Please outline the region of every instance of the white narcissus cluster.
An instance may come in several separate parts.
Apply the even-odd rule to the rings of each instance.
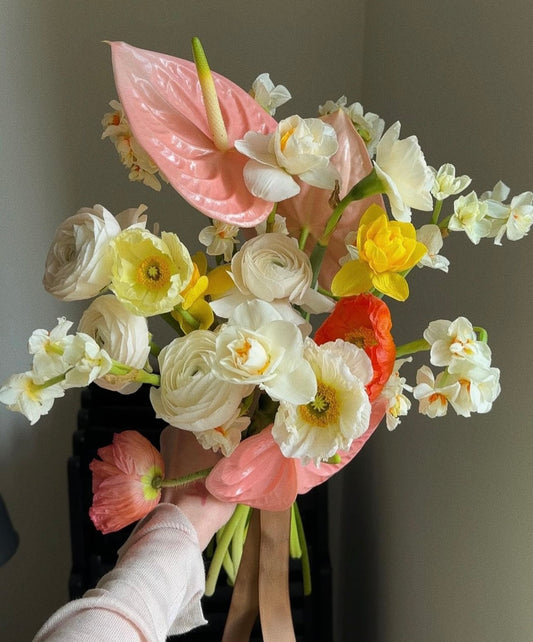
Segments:
[[[479,340],[471,323],[462,316],[454,321],[440,320],[430,323],[424,334],[425,339],[431,347],[430,360],[433,365],[446,367],[435,377],[428,365],[421,367],[417,374],[417,384],[412,393],[420,403],[419,408],[420,412],[432,417],[445,415],[450,403],[458,415],[468,417],[472,412],[487,413],[500,392],[499,369],[491,366],[491,351],[486,342]]]
[[[399,370],[404,363],[412,361],[412,357],[402,359],[395,360],[393,371],[379,396],[387,400],[386,423],[388,430],[393,431],[401,422],[400,417],[407,415],[411,407],[411,400],[402,392],[405,390],[412,392],[412,387],[406,383],[406,378],[399,375]]]
[[[195,432],[211,430],[227,423],[235,414],[243,397],[251,393],[254,387],[245,382],[237,382],[227,379],[223,380],[215,374],[216,357],[215,352],[216,334],[207,330],[196,330],[182,337],[175,339],[162,350],[158,358],[160,369],[160,387],[150,389],[150,399],[157,416],[174,426]]]
[[[244,167],[244,180],[247,187],[253,195],[266,201],[277,202],[294,196],[300,192],[300,186],[292,176],[296,176],[302,181],[318,188],[333,190],[336,182],[340,180],[340,175],[329,159],[337,152],[338,144],[335,130],[329,125],[316,118],[303,119],[297,115],[281,120],[273,134],[262,134],[252,131],[246,133],[243,139],[235,141],[235,149],[251,159]]]
[[[300,458],[304,465],[313,460],[318,466],[321,461],[326,461],[339,451],[348,451],[353,440],[361,436],[369,426],[371,406],[364,386],[372,379],[373,371],[370,360],[364,351],[356,346],[340,339],[317,346],[314,342],[308,339],[305,344],[305,356],[311,365],[317,381],[317,392],[309,402],[300,404],[281,400],[272,429],[273,437],[286,457]]]
[[[268,73],[262,73],[254,80],[250,94],[269,114],[273,116],[277,108],[291,99],[291,94],[284,85],[274,85]]]
[[[113,295],[104,295],[95,299],[82,315],[78,326],[78,330],[90,336],[115,360],[136,369],[141,369],[145,367],[150,351],[150,335],[146,318],[133,314],[123,306],[119,300]],[[98,386],[125,394],[130,394],[134,392],[142,385],[138,382],[133,382],[121,377],[104,377],[96,380]]]

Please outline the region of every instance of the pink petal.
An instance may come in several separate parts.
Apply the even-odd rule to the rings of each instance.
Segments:
[[[296,460],[284,457],[272,437],[270,428],[265,428],[258,434],[244,440],[230,456],[219,461],[206,480],[206,486],[210,493],[222,501],[239,502],[256,508],[273,511],[285,510],[291,506],[297,496]]]
[[[337,134],[339,149],[331,160],[341,175],[341,198],[360,180],[370,173],[373,167],[365,145],[348,116],[342,109],[321,119],[333,126]],[[312,187],[302,183],[300,193],[294,197],[279,204],[278,212],[287,218],[287,224],[290,234],[297,237],[304,226],[309,226],[311,231],[306,250],[311,251],[316,240],[322,235],[326,223],[332,211],[328,201],[331,195],[330,191]],[[379,194],[360,201],[355,201],[347,207],[335,231],[330,240],[321,270],[320,283],[328,289],[334,274],[339,270],[338,260],[347,253],[344,241],[346,234],[351,231],[356,230],[361,216],[372,203],[384,206],[383,199]]]
[[[243,168],[248,159],[233,148],[223,153],[215,147],[208,125],[203,100],[195,66],[192,62],[132,47],[122,42],[111,43],[116,86],[133,134],[178,192],[197,209],[209,216],[228,223],[245,227],[254,226],[266,218],[273,204],[254,197],[244,185]],[[249,94],[222,76],[212,73],[231,146],[248,131],[256,131],[265,134],[275,130],[276,122]]]
[[[339,453],[341,458],[341,463],[335,465],[327,464],[322,464],[318,468],[313,462],[303,467],[298,461],[296,464],[298,480],[298,494],[306,493],[314,487],[324,482],[340,470],[357,455],[384,417],[387,407],[387,403],[381,400],[372,404],[372,411],[370,419],[369,427],[361,437],[353,441],[350,450],[345,453]]]

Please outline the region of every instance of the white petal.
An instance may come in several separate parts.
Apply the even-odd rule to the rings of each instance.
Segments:
[[[244,180],[247,187],[252,194],[257,197],[272,202],[278,202],[292,197],[300,192],[300,187],[292,177],[279,167],[273,167],[266,165],[254,160],[250,160],[244,167]]]

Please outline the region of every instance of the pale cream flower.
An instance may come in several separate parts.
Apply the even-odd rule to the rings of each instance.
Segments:
[[[313,460],[317,465],[341,451],[348,451],[353,440],[361,436],[367,429],[369,425],[371,406],[365,387],[372,377],[372,368],[369,358],[363,350],[352,344],[339,339],[318,346],[311,340],[306,341],[304,355],[311,365],[317,380],[317,391],[312,400],[305,404],[295,404],[281,401],[277,412],[272,430],[273,437],[286,457],[301,459],[303,466]]]
[[[437,225],[431,224],[427,224],[416,230],[416,236],[417,240],[425,245],[428,251],[418,262],[418,267],[429,267],[433,269],[438,269],[448,273],[449,260],[445,257],[438,254],[443,245],[443,240],[441,230]]]
[[[405,382],[407,378],[400,376],[399,370],[404,363],[413,361],[411,357],[396,360],[393,370],[379,397],[386,399],[387,403],[386,420],[386,424],[389,431],[394,430],[401,422],[400,417],[407,415],[411,407],[411,400],[403,394],[404,389],[412,393],[413,388]]]
[[[318,188],[333,190],[336,182],[340,180],[340,175],[330,161],[331,156],[337,151],[338,145],[335,129],[317,118],[303,119],[296,115],[281,121],[275,131],[270,134],[261,134],[257,132],[247,132],[243,139],[235,141],[235,149],[252,159],[245,165],[244,172],[245,184],[252,194],[267,201],[277,202],[294,196],[300,192],[300,187],[292,176],[297,176],[300,180]]]
[[[303,356],[303,338],[297,326],[283,319],[273,306],[261,300],[252,300],[241,304],[234,311],[228,322],[221,327],[216,337],[216,358],[213,367],[217,376],[224,380],[236,383],[257,385],[275,400],[286,400],[295,403],[306,403],[312,399],[316,393],[316,379],[310,366]]]
[[[460,317],[452,322],[448,320],[437,320],[430,322],[422,337],[431,345],[430,360],[433,365],[440,366],[447,366],[451,373],[460,361],[466,361],[482,366],[490,366],[491,358],[491,351],[486,342],[479,341],[470,321],[464,317]]]
[[[65,346],[64,355],[65,361],[71,365],[70,369],[66,371],[64,380],[62,384],[64,388],[81,387],[87,386],[92,382],[108,373],[112,366],[112,360],[105,350],[100,347],[93,338],[86,334],[81,332],[77,332],[69,343]]]
[[[33,377],[36,383],[42,383],[66,372],[72,365],[65,358],[64,353],[67,346],[73,339],[73,335],[67,335],[73,324],[64,317],[60,317],[56,326],[50,331],[43,329],[38,329],[33,332],[28,341],[28,345],[29,353],[33,355]]]
[[[433,206],[431,191],[434,181],[433,174],[427,165],[416,136],[410,136],[405,139],[399,139],[401,123],[395,122],[383,135],[377,146],[374,164],[375,170],[384,187],[390,203],[393,217],[397,220],[407,222],[411,220],[411,208],[430,212]]]
[[[250,94],[256,101],[260,105],[273,117],[277,108],[291,99],[291,94],[284,85],[274,85],[268,73],[262,73],[254,80]]]
[[[193,273],[193,264],[188,251],[175,234],[163,232],[160,238],[146,230],[137,228],[130,228],[121,232],[111,243],[112,261],[112,280],[109,287],[129,310],[135,314],[143,316],[151,316],[168,312],[183,301],[182,291],[187,287]]]
[[[92,208],[81,208],[77,214],[66,219],[58,228],[47,256],[43,281],[45,289],[59,299],[68,301],[88,299],[95,296],[110,283],[112,259],[110,245],[112,239],[120,233],[121,229],[115,217],[101,205],[96,205]]]
[[[500,219],[505,218],[508,212],[508,207],[497,201],[489,199],[485,200],[479,199],[475,192],[473,191],[465,196],[462,196],[454,202],[454,213],[451,217],[447,228],[452,231],[464,231],[468,237],[474,244],[478,244],[481,238],[488,237],[496,235],[493,219]]]
[[[471,178],[466,175],[456,177],[456,170],[454,165],[447,163],[441,166],[438,171],[431,167],[430,168],[435,178],[433,187],[431,191],[436,200],[443,200],[452,195],[455,195],[466,189],[471,182]]]
[[[512,198],[509,208],[508,218],[502,222],[495,236],[494,244],[501,245],[501,241],[504,235],[511,241],[519,240],[523,238],[528,234],[533,222],[533,192],[525,192]]]
[[[203,228],[198,235],[198,240],[207,247],[206,251],[208,255],[213,256],[223,255],[226,262],[231,261],[234,249],[239,242],[237,237],[240,227],[223,222],[214,219],[213,225]]]
[[[457,382],[460,386],[459,394],[451,402],[454,409],[458,415],[469,417],[472,412],[485,413],[490,411],[493,403],[502,390],[499,382],[500,372],[498,368],[479,365],[464,361],[450,374],[448,380]]]
[[[40,417],[47,414],[52,407],[55,399],[64,396],[64,387],[60,384],[56,384],[45,387],[36,383],[32,371],[19,374],[13,374],[8,380],[4,382],[0,388],[0,402],[5,404],[9,410],[23,414],[30,422],[32,426],[38,421]]]
[[[233,416],[225,423],[212,429],[195,433],[197,439],[204,449],[211,449],[215,452],[221,451],[224,457],[229,457],[241,441],[242,432],[248,428],[251,419],[247,416],[239,416],[239,410],[237,409]]]
[[[454,401],[457,397],[460,391],[460,384],[456,381],[452,380],[448,381],[448,373],[444,371],[438,374],[436,380],[429,366],[423,366],[418,370],[416,378],[417,384],[413,390],[413,395],[419,402],[419,412],[432,418],[443,416],[447,414],[448,404]]]
[[[282,234],[289,235],[286,223],[286,218],[281,215],[276,213],[274,219],[274,223],[271,232],[281,233]],[[265,220],[256,226],[255,225],[255,230],[257,235],[265,234],[267,230],[267,220]]]
[[[334,305],[331,300],[311,288],[312,270],[309,258],[306,253],[299,249],[296,239],[280,233],[273,232],[254,237],[246,242],[234,256],[231,263],[231,274],[237,288],[242,294],[269,302],[286,300],[292,304],[300,305],[313,313],[320,313],[330,311]]]
[[[195,432],[211,430],[224,425],[235,415],[243,398],[252,392],[253,386],[221,379],[214,374],[216,337],[213,332],[206,330],[196,330],[182,337],[175,339],[162,350],[158,358],[160,369],[160,387],[150,389],[150,399],[157,416],[174,426]]]
[[[150,335],[145,317],[131,314],[114,295],[104,295],[95,299],[82,315],[78,327],[79,331],[92,337],[100,347],[104,349],[112,359],[135,369],[143,369],[146,364],[150,351]],[[96,384],[103,388],[116,391],[125,394],[130,394],[136,391],[142,384],[123,380],[119,377],[111,379],[103,377],[95,380]]]

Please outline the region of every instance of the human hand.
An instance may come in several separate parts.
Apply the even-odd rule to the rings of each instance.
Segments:
[[[197,532],[201,549],[205,548],[217,530],[223,526],[230,518],[235,508],[235,504],[220,501],[211,495],[205,487],[204,481],[200,480],[180,487],[162,488],[161,501],[174,504],[183,511]],[[168,425],[162,432],[160,439],[161,451],[165,464],[165,478],[177,478],[215,465],[222,455],[211,450],[205,450],[190,431],[185,431]]]

